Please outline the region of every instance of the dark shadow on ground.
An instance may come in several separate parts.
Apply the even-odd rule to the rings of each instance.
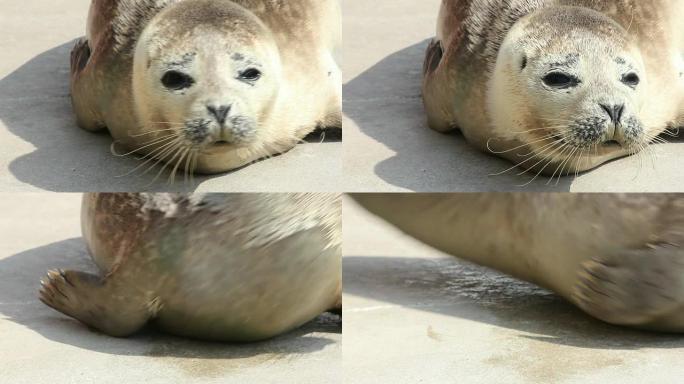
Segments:
[[[492,176],[512,167],[512,163],[482,152],[469,146],[460,133],[442,134],[430,130],[427,125],[421,97],[422,67],[425,50],[429,40],[425,40],[394,53],[388,56],[343,86],[345,114],[357,124],[363,133],[380,142],[396,152],[395,156],[376,165],[375,173],[389,184],[419,192],[534,191],[565,192],[569,191],[575,175],[549,181],[548,177],[541,176],[533,181],[534,173],[521,173],[523,169],[515,169],[498,176]],[[683,137],[672,141],[684,141]]]
[[[330,314],[325,314],[296,330],[268,341],[246,344],[234,344],[193,340],[165,334],[150,326],[130,338],[114,338],[90,329],[81,323],[46,306],[38,300],[39,281],[49,269],[75,269],[94,272],[98,269],[90,260],[84,242],[80,237],[29,250],[0,261],[0,313],[14,322],[25,326],[53,341],[107,354],[164,357],[174,357],[208,359],[231,359],[256,358],[262,362],[274,361],[321,350],[335,341],[320,336],[325,333],[341,333],[341,317]]]
[[[524,337],[555,344],[594,349],[635,350],[645,348],[684,348],[684,335],[647,332],[607,324],[591,317],[553,293],[488,269],[455,259],[394,258],[390,257],[352,257],[343,257],[345,293],[408,307],[466,319],[533,334]]]
[[[141,172],[121,178],[143,162],[130,156],[124,158],[113,156],[110,151],[112,139],[108,133],[90,133],[77,128],[69,97],[69,56],[74,40],[40,54],[0,80],[0,120],[6,125],[10,132],[35,146],[35,150],[12,161],[9,167],[11,172],[21,181],[43,189],[55,191],[138,191],[142,190],[187,192],[195,190],[202,182],[223,175],[196,175],[192,181],[183,181],[183,175],[172,185],[167,184],[169,172],[168,168],[153,182],[161,166],[140,177]],[[318,131],[304,141],[311,143],[341,141],[341,134],[333,132],[323,136]]]

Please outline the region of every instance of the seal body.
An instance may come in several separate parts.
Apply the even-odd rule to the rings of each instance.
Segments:
[[[93,0],[89,13],[86,37],[78,42],[72,51],[71,68],[72,101],[79,125],[84,129],[94,131],[107,128],[117,144],[129,154],[139,154],[166,164],[172,170],[185,169],[202,173],[216,173],[238,168],[261,158],[287,151],[316,128],[341,127],[341,75],[332,53],[340,41],[339,3],[333,0]]]
[[[448,253],[551,289],[593,316],[610,323],[656,330],[684,332],[684,197],[679,195],[547,194],[473,194],[427,195],[355,195],[356,199],[365,207],[413,237]]]
[[[151,320],[170,333],[204,339],[231,341],[252,341],[272,337],[304,324],[327,310],[341,308],[341,266],[340,227],[341,204],[338,196],[331,194],[221,194],[199,195],[137,194],[88,194],[83,199],[82,218],[83,234],[93,259],[102,272],[100,276],[77,271],[51,271],[42,282],[41,300],[48,305],[110,335],[125,336],[134,333]]]
[[[684,43],[678,20],[684,16],[684,2],[671,0],[443,0],[438,20],[437,35],[428,48],[424,66],[423,97],[430,127],[441,132],[460,129],[469,142],[482,150],[502,156],[528,170],[553,175],[585,171],[613,159],[642,151],[662,133],[681,124],[684,64],[682,58]]]

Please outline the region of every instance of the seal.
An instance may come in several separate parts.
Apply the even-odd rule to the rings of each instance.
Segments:
[[[49,306],[107,334],[120,337],[131,335],[153,320],[161,329],[173,334],[203,339],[226,341],[255,341],[273,337],[298,327],[326,311],[341,310],[341,200],[337,194],[220,194],[198,195],[146,194],[96,194],[84,195],[82,210],[83,235],[92,258],[102,272],[98,275],[70,270],[52,270],[41,282],[40,300]]]
[[[442,251],[503,272],[552,290],[594,317],[609,323],[659,331],[684,332],[684,196],[673,194],[652,195],[648,194],[491,194],[396,195],[355,195],[356,199],[369,210],[415,238]]]
[[[553,176],[586,171],[617,158],[642,152],[654,141],[662,141],[660,135],[680,126],[684,112],[682,106],[684,63],[682,55],[684,44],[678,25],[684,14],[684,2],[665,0],[443,0],[437,23],[437,34],[428,47],[424,63],[423,98],[430,128],[442,132],[460,129],[468,142],[480,149],[506,158],[525,170]]]
[[[93,0],[89,12],[86,37],[77,42],[71,54],[71,95],[78,126],[90,131],[109,130],[117,145],[123,146],[129,154],[140,154],[151,163],[162,162],[175,174],[178,169],[210,174],[228,171],[288,150],[317,128],[341,127],[341,73],[332,55],[340,39],[339,3],[332,0]]]

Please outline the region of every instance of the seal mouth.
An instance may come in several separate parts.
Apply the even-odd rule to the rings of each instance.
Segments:
[[[218,147],[232,145],[226,140],[218,140],[211,145],[216,146]]]
[[[238,149],[243,148],[247,145],[239,141],[233,142],[226,140],[218,140],[206,145],[202,151],[202,153],[214,155],[219,154]]]
[[[609,140],[602,143],[602,147],[607,148],[621,148],[623,147],[621,143],[619,141],[615,140]]]
[[[234,143],[232,143],[226,140],[219,140],[210,144],[207,149],[211,150],[216,151],[224,150],[229,148],[234,147]]]

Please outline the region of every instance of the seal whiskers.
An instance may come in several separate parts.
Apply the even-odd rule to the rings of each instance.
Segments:
[[[146,154],[140,158],[141,161],[145,160],[144,162],[135,167],[130,171],[122,175],[116,177],[124,177],[132,174],[143,167],[151,162],[154,162],[153,165],[158,161],[157,157],[165,154],[169,152],[177,146],[181,146],[183,144],[176,138],[172,138],[170,141],[161,143],[160,147],[154,149]]]
[[[547,158],[541,156],[549,156],[549,150],[551,155],[555,154],[559,148],[556,146],[563,144],[563,141],[559,139],[548,143],[539,149],[539,152],[535,153],[530,153],[524,161],[518,162],[514,165],[499,173],[489,175],[492,176],[497,176],[502,175],[516,169],[517,168],[528,162],[538,158],[538,157]]]

